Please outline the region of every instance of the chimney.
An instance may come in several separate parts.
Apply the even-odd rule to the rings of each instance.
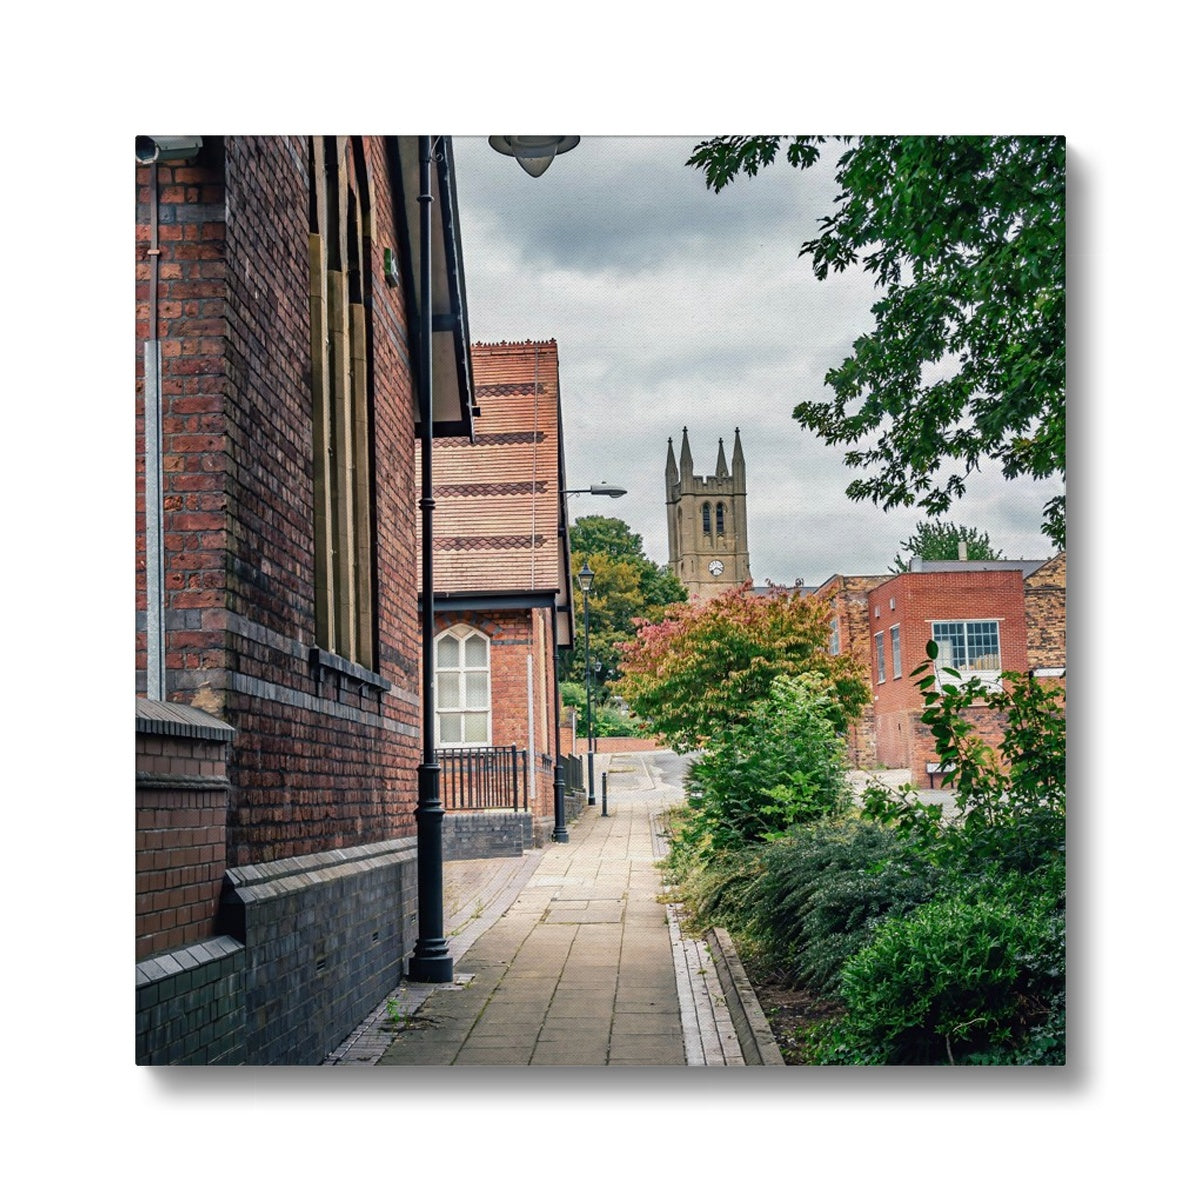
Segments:
[[[968,557],[966,541],[959,540],[958,545],[958,561],[967,561]]]

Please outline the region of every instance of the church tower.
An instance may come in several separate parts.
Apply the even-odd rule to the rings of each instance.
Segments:
[[[731,471],[727,464],[723,442],[720,438],[715,476],[699,477],[694,474],[691,451],[685,427],[677,466],[672,442],[669,437],[666,474],[669,567],[691,595],[707,599],[750,579],[747,533],[745,465],[739,430],[735,430]]]

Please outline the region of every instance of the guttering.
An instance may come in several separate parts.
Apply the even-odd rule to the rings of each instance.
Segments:
[[[433,381],[433,437],[474,437],[475,404],[460,229],[452,151],[448,137],[434,139],[436,187],[431,184],[429,205],[441,211],[430,215],[428,254],[430,258],[430,313],[423,312],[416,282],[422,277],[421,247],[422,222],[420,142],[416,137],[394,137],[387,139],[387,161],[397,217],[396,230],[407,310],[413,325],[432,340],[429,362],[442,364]],[[426,357],[421,353],[411,364],[418,391]],[[414,415],[420,435],[421,412]]]

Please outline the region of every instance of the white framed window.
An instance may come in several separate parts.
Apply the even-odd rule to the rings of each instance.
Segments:
[[[886,678],[884,636],[881,632],[875,634],[874,637],[877,671],[877,682],[883,683]]]
[[[987,681],[997,681],[1001,670],[999,620],[975,620],[971,621],[935,621],[931,623],[931,635],[938,648],[935,666],[939,671],[950,667],[964,677],[974,676]]]
[[[902,673],[901,658],[900,628],[898,624],[891,627],[891,648],[893,668],[893,678],[900,678]]]
[[[465,625],[457,625],[440,634],[435,640],[435,699],[437,740],[438,746],[488,746],[491,741],[490,641],[482,632]]]
[[[838,619],[835,616],[830,622],[830,629],[829,652],[832,656],[840,653],[840,632]]]

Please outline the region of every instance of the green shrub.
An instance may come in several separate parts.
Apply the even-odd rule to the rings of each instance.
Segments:
[[[826,1063],[910,1064],[1063,1062],[1061,976],[1056,974],[1064,941],[1065,921],[1052,896],[1034,905],[1017,903],[1000,892],[982,890],[975,896],[945,895],[880,925],[867,945],[845,963],[840,992],[848,1012],[814,1038],[814,1059]]]
[[[702,756],[692,765],[687,779],[688,802],[695,815],[687,834],[716,850],[775,839],[797,824],[827,816],[846,808],[849,798],[842,743],[835,722],[836,700],[827,690],[810,685],[804,678],[779,677],[772,681],[768,696],[753,705],[746,723],[725,729],[714,735]]]
[[[796,828],[785,838],[766,846],[760,856],[762,870],[745,894],[745,925],[760,947],[764,963],[790,984],[801,984],[828,993],[836,991],[843,964],[868,941],[874,927],[886,917],[903,913],[932,897],[935,873],[930,865],[908,849],[894,831],[853,816]]]

